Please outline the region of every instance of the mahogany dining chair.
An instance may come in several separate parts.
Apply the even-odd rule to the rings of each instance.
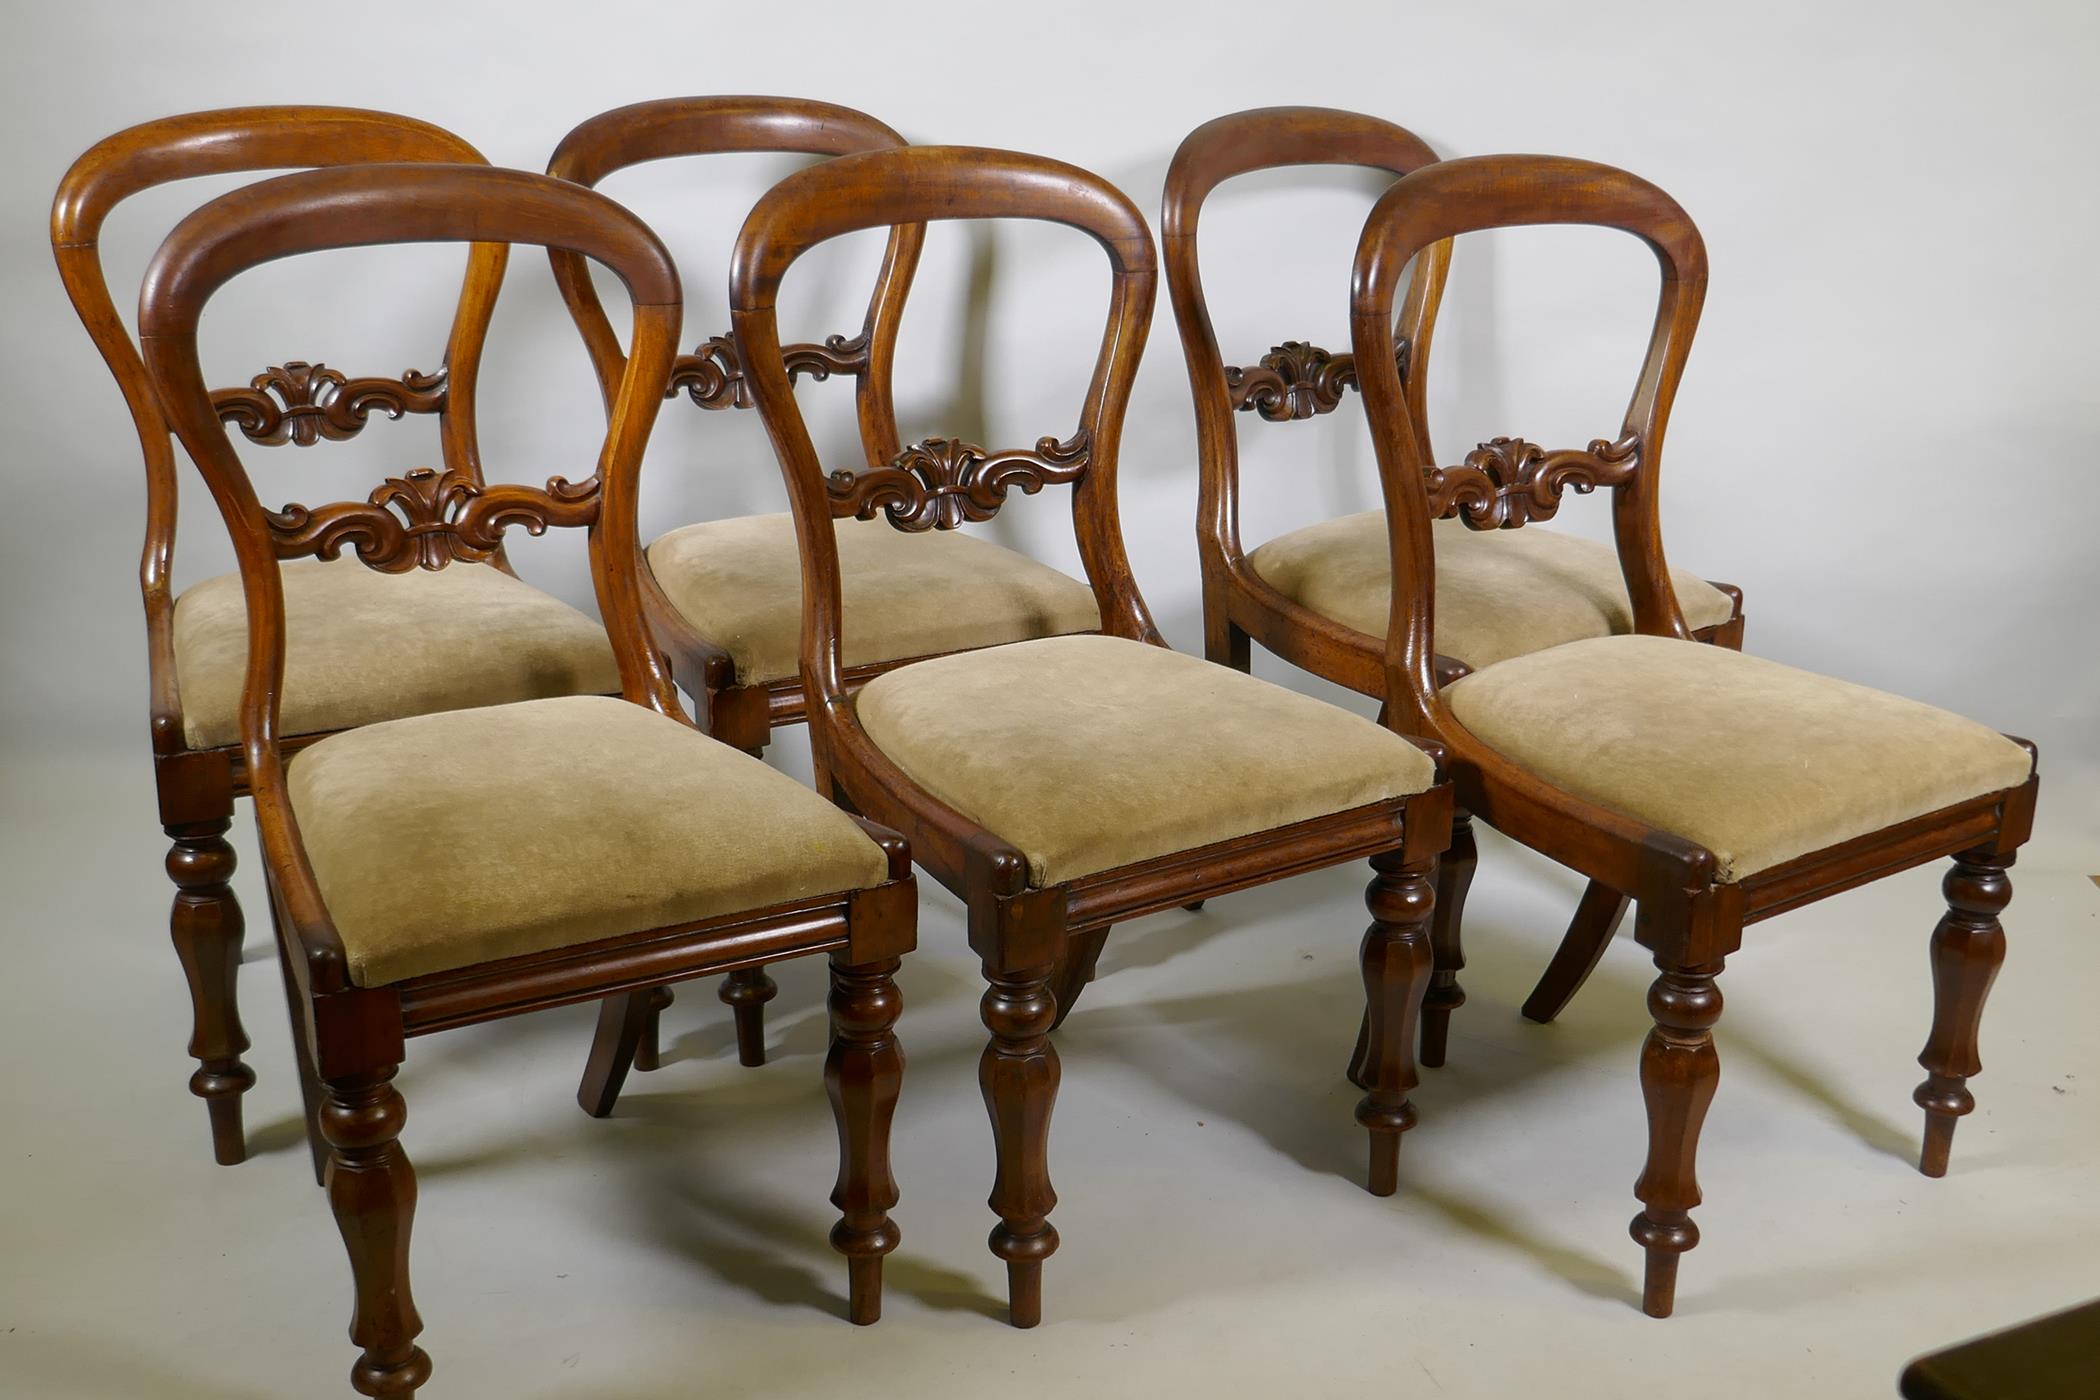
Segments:
[[[99,246],[105,221],[121,201],[166,182],[235,173],[384,161],[483,162],[475,148],[444,130],[404,116],[346,108],[279,106],[201,112],[144,123],[100,141],[74,163],[58,189],[50,224],[54,253],[72,303],[122,391],[144,458],[147,516],[140,579],[146,615],[150,734],[161,823],[171,842],[165,865],[177,888],[170,928],[193,1002],[191,1090],[207,1104],[216,1159],[227,1165],[245,1160],[241,1097],[254,1081],[235,992],[245,921],[231,886],[236,856],[227,838],[236,799],[252,791],[237,718],[248,641],[239,574],[218,575],[176,592],[172,580],[177,516],[177,469],[169,425],[152,397],[138,347],[112,301]],[[288,651],[281,728],[287,752],[361,723],[543,696],[618,692],[618,669],[599,623],[514,576],[500,542],[472,566],[437,574],[383,575],[346,562],[305,564],[284,571],[284,599],[295,640]],[[472,423],[473,371],[487,322],[461,318],[448,354],[430,373],[408,370],[397,378],[349,376],[320,362],[287,362],[213,395],[214,410],[255,444],[305,446],[355,437],[373,416],[435,415],[446,469],[472,485],[482,471]],[[460,303],[469,309],[493,300],[501,261],[472,260]]]
[[[1392,592],[1384,510],[1369,510],[1290,531],[1247,551],[1241,545],[1238,415],[1250,413],[1271,424],[1303,421],[1334,411],[1359,380],[1356,355],[1289,340],[1249,366],[1225,363],[1213,324],[1198,257],[1198,225],[1204,205],[1219,185],[1247,174],[1285,167],[1349,165],[1403,177],[1438,160],[1431,147],[1407,129],[1373,116],[1327,108],[1291,106],[1249,110],[1214,119],[1184,138],[1168,170],[1162,212],[1165,275],[1179,328],[1196,415],[1199,463],[1198,551],[1202,570],[1206,655],[1245,672],[1252,640],[1323,678],[1383,701],[1385,630]],[[1436,587],[1442,606],[1435,665],[1446,682],[1501,660],[1577,639],[1631,633],[1635,615],[1612,548],[1561,531],[1472,531],[1455,520],[1439,520]],[[1445,1063],[1450,1015],[1466,1001],[1457,976],[1465,965],[1459,928],[1478,858],[1469,811],[1456,810],[1451,847],[1440,866],[1434,941],[1436,969],[1421,1021],[1420,1062],[1433,1068]],[[1390,349],[1425,453],[1431,455],[1426,408],[1430,348],[1450,266],[1450,244],[1428,246],[1411,272]],[[1569,994],[1566,967],[1593,963],[1619,927],[1627,903],[1606,887],[1592,884],[1582,897],[1553,967],[1526,1005],[1526,1014],[1549,1021]],[[1695,638],[1740,650],[1743,633],[1740,590],[1678,570],[1671,578]]]
[[[1636,937],[1659,969],[1646,1003],[1654,1024],[1639,1055],[1649,1141],[1631,1233],[1647,1255],[1642,1307],[1658,1318],[1672,1312],[1680,1257],[1697,1244],[1695,1150],[1720,1069],[1712,1035],[1723,1007],[1716,979],[1749,924],[1938,858],[1954,858],[1942,885],[1948,908],[1930,939],[1935,1009],[1915,1100],[1927,1114],[1921,1171],[1943,1175],[1956,1123],[1972,1109],[1981,1009],[2005,948],[1998,916],[2012,895],[2006,870],[2031,831],[2036,789],[2034,746],[1924,704],[1691,640],[1692,631],[1663,551],[1654,486],[1668,420],[1706,291],[1707,257],[1699,231],[1670,195],[1628,172],[1579,160],[1513,155],[1447,161],[1408,173],[1378,201],[1362,233],[1354,270],[1350,331],[1385,496],[1392,593],[1382,660],[1393,727],[1445,747],[1460,802],[1484,821],[1637,905]],[[1546,450],[1517,438],[1494,438],[1453,467],[1437,467],[1387,345],[1405,266],[1428,250],[1465,233],[1526,225],[1595,225],[1636,235],[1656,254],[1662,274],[1652,337],[1620,428],[1580,449]],[[1451,677],[1440,669],[1438,559],[1451,535],[1434,522],[1454,517],[1470,530],[1515,529],[1553,514],[1566,492],[1610,491],[1618,553],[1638,632],[1570,641]]]
[[[864,1324],[879,1316],[882,1257],[898,1243],[887,1141],[903,1063],[893,1029],[901,1004],[892,975],[915,942],[916,892],[905,844],[691,725],[642,618],[635,501],[640,462],[676,349],[682,297],[671,257],[647,226],[603,196],[541,175],[466,165],[376,164],[285,175],[226,193],[182,220],[152,260],[140,300],[139,329],[152,391],[218,504],[234,542],[248,623],[238,719],[313,1111],[329,1147],[325,1184],[354,1271],[353,1386],[363,1396],[409,1396],[431,1373],[407,1271],[416,1180],[400,1144],[406,1107],[393,1082],[409,1037],[575,1002],[604,998],[593,1068],[622,1063],[640,1029],[628,991],[792,956],[829,954],[832,1044],[823,1070],[841,1136],[833,1244],[849,1259],[849,1317]],[[561,247],[595,260],[625,283],[634,319],[601,450],[578,478],[493,485],[450,465],[390,476],[364,500],[267,508],[235,448],[201,370],[196,337],[206,303],[230,280],[264,262],[332,249],[396,243],[472,243],[464,325],[484,320],[511,243]],[[513,527],[535,535],[551,527],[585,528],[597,601],[618,672],[619,694],[537,698],[380,721],[295,746],[281,740],[293,617],[281,562],[314,556],[395,576],[483,565]],[[478,336],[452,344],[454,432],[468,432]]]
[[[709,732],[756,755],[773,728],[802,720],[807,702],[798,672],[800,563],[790,515],[782,513],[699,522],[672,530],[646,546],[643,605],[675,675]],[[907,535],[876,524],[842,522],[838,537],[847,608],[856,620],[846,650],[846,683],[852,688],[907,660],[1039,636],[1099,630],[1093,593],[1083,582],[992,541],[967,534]],[[629,166],[671,158],[758,152],[835,156],[904,146],[901,136],[871,115],[829,103],[782,97],[717,96],[649,100],[593,116],[562,138],[547,168],[551,175],[592,187]],[[856,334],[783,347],[789,379],[851,377],[864,456],[869,466],[890,462],[900,450],[891,385],[898,320],[919,257],[924,229],[912,224],[892,229],[862,326]],[[753,400],[732,336],[719,333],[678,358],[667,391],[707,410],[746,409]],[[554,274],[588,347],[608,404],[623,367],[619,344],[581,259],[554,249]],[[748,1066],[765,1062],[764,1007],[778,991],[761,968],[727,978],[719,994],[733,1009],[740,1060]],[[634,1067],[651,1071],[659,1062],[659,1019],[670,992],[656,992]]]
[[[839,158],[794,174],[758,201],[738,239],[730,283],[732,321],[749,385],[781,460],[801,550],[801,674],[820,789],[906,834],[918,863],[966,904],[969,939],[988,981],[980,1012],[990,1037],[978,1071],[997,1149],[990,1250],[1007,1264],[1011,1323],[1024,1328],[1040,1321],[1042,1264],[1057,1249],[1047,1136],[1061,1070],[1049,1032],[1083,986],[1112,924],[1181,904],[1368,856],[1373,868],[1361,958],[1368,1010],[1358,1122],[1370,1133],[1372,1192],[1395,1191],[1400,1136],[1414,1121],[1413,1025],[1429,975],[1428,923],[1436,858],[1448,841],[1450,794],[1426,749],[1345,711],[1166,648],[1129,568],[1118,515],[1115,469],[1125,410],[1153,308],[1157,263],[1143,216],[1113,185],[1079,168],[1033,155],[959,147],[910,147]],[[788,269],[813,246],[858,230],[952,220],[1032,220],[1067,225],[1101,246],[1112,274],[1107,322],[1076,428],[1027,448],[992,450],[951,438],[923,438],[881,465],[825,472],[795,400],[779,336],[775,298]],[[854,688],[844,665],[850,627],[837,520],[864,520],[915,533],[993,518],[1013,491],[1030,494],[1067,485],[1079,554],[1102,620],[1102,634],[1039,638],[902,664]]]

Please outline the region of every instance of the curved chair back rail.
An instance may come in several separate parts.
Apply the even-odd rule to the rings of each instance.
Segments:
[[[1199,529],[1206,547],[1235,562],[1241,557],[1237,502],[1238,466],[1236,411],[1252,410],[1275,422],[1330,412],[1355,380],[1354,357],[1299,341],[1280,344],[1256,365],[1229,365],[1223,360],[1202,285],[1197,239],[1201,208],[1218,185],[1244,174],[1280,167],[1334,165],[1383,170],[1398,178],[1437,161],[1433,149],[1407,129],[1370,115],[1319,107],[1288,106],[1248,110],[1213,119],[1189,134],[1177,150],[1167,175],[1162,207],[1163,267],[1182,342],[1196,408],[1200,467]],[[1449,267],[1450,244],[1442,241],[1426,252],[1412,278],[1393,342],[1417,425],[1427,445],[1426,378],[1431,338]]]
[[[1662,547],[1656,485],[1668,417],[1703,302],[1708,271],[1703,241],[1686,212],[1665,191],[1627,172],[1587,161],[1545,156],[1504,155],[1467,158],[1432,165],[1402,178],[1375,206],[1359,242],[1352,291],[1352,335],[1385,496],[1395,581],[1386,647],[1389,692],[1403,727],[1424,735],[1440,733],[1433,633],[1434,583],[1430,520],[1455,513],[1477,528],[1512,528],[1552,514],[1563,490],[1612,489],[1615,538],[1639,633],[1689,637],[1670,579]],[[1616,439],[1592,441],[1587,449],[1547,452],[1521,440],[1498,438],[1469,455],[1464,466],[1439,470],[1424,446],[1413,406],[1393,362],[1372,352],[1388,341],[1402,271],[1421,251],[1465,233],[1494,228],[1558,224],[1606,226],[1637,235],[1653,249],[1662,269],[1656,316],[1640,374]]]
[[[1044,157],[975,148],[922,146],[841,157],[790,176],[759,201],[739,236],[730,281],[732,319],[752,387],[783,467],[804,559],[802,667],[812,709],[846,705],[839,636],[841,584],[831,519],[881,513],[903,530],[945,528],[993,516],[1013,488],[1031,495],[1047,484],[1070,484],[1077,545],[1107,633],[1155,642],[1160,639],[1129,567],[1116,506],[1115,469],[1123,415],[1149,324],[1156,287],[1154,247],[1142,216],[1126,196],[1094,174]],[[1044,436],[1032,450],[994,451],[948,439],[930,438],[861,473],[824,473],[796,403],[781,352],[775,309],[776,292],[790,265],[818,243],[858,230],[954,219],[1028,219],[1064,224],[1092,237],[1108,255],[1113,286],[1105,329],[1076,430],[1067,437]]]
[[[139,348],[116,310],[101,257],[100,234],[110,212],[125,199],[163,183],[229,173],[347,165],[377,161],[484,164],[483,156],[462,138],[414,118],[361,109],[302,106],[256,106],[186,114],[130,127],[90,147],[67,171],[54,200],[50,234],[60,274],[77,313],[124,395],[140,442],[147,482],[147,516],[140,575],[147,620],[155,752],[173,754],[185,746],[173,657],[171,572],[177,520],[177,489],[170,431],[150,391]],[[460,303],[443,361],[429,376],[409,372],[397,379],[347,379],[319,364],[273,366],[246,386],[216,395],[224,409],[257,442],[309,441],[354,434],[370,412],[437,412],[446,467],[478,481],[480,472],[471,408],[481,341],[504,270],[507,248],[489,246],[470,253]],[[492,562],[508,568],[499,550]]]
[[[639,219],[597,193],[544,176],[468,165],[379,164],[284,175],[225,194],[183,219],[155,256],[141,292],[139,326],[151,388],[220,507],[234,540],[249,621],[250,649],[241,709],[244,748],[261,830],[305,964],[299,971],[309,990],[345,986],[342,947],[326,919],[286,796],[277,729],[285,653],[285,615],[278,560],[353,549],[368,566],[394,571],[487,557],[513,525],[536,534],[551,526],[586,526],[597,598],[629,700],[682,720],[675,693],[640,618],[635,500],[640,459],[676,346],[681,308],[679,281],[667,250]],[[212,295],[233,277],[264,262],[327,249],[418,242],[464,242],[491,249],[514,242],[561,247],[602,262],[625,283],[635,308],[625,373],[593,474],[573,484],[555,476],[544,489],[423,470],[386,481],[366,501],[266,510],[206,387],[195,342],[199,317]]]
[[[620,169],[657,160],[731,153],[789,153],[833,157],[903,147],[904,138],[876,118],[850,108],[807,99],[743,96],[663,98],[614,109],[589,118],[563,137],[549,163],[548,175],[592,187]],[[826,378],[835,373],[854,375],[860,429],[871,466],[888,460],[900,450],[892,407],[891,379],[897,327],[923,242],[923,225],[893,227],[860,332],[855,337],[832,335],[822,344],[796,344],[784,351],[791,374]],[[608,407],[621,374],[620,345],[581,259],[565,250],[549,249],[556,282],[586,343]],[[732,338],[716,335],[676,362],[668,395],[683,389],[702,408],[744,408],[750,401]]]

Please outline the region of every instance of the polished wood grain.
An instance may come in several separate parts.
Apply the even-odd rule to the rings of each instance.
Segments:
[[[1690,639],[1667,572],[1655,492],[1670,414],[1707,287],[1706,248],[1688,214],[1660,188],[1625,172],[1584,161],[1534,156],[1497,156],[1445,162],[1410,173],[1381,197],[1361,235],[1352,290],[1352,336],[1385,499],[1395,588],[1381,664],[1393,727],[1444,744],[1459,800],[1481,820],[1588,877],[1613,895],[1584,899],[1594,943],[1565,949],[1526,1009],[1549,1015],[1578,987],[1629,899],[1637,908],[1636,937],[1659,969],[1647,1003],[1653,1026],[1639,1060],[1650,1138],[1632,1233],[1647,1255],[1642,1307],[1654,1317],[1672,1312],[1680,1258],[1700,1239],[1691,1212],[1700,1200],[1694,1167],[1701,1128],[1720,1070],[1713,1036],[1723,1005],[1716,978],[1753,922],[1938,858],[1957,857],[1945,886],[1949,912],[1932,941],[1938,1005],[1917,1100],[1929,1116],[1922,1168],[1943,1171],[1953,1126],[1972,1104],[1965,1081],[1977,1071],[1976,1025],[2003,943],[1996,916],[2011,895],[2004,869],[2032,826],[2036,779],[1793,859],[1736,883],[1718,882],[1716,856],[1693,842],[1557,788],[1483,743],[1454,718],[1441,691],[1450,680],[1434,650],[1433,521],[1456,497],[1439,497],[1440,470],[1429,452],[1410,390],[1382,357],[1408,264],[1451,238],[1483,229],[1531,225],[1597,225],[1638,236],[1659,259],[1659,294],[1648,348],[1622,423],[1582,455],[1607,460],[1617,552],[1641,634]],[[1490,484],[1529,495],[1554,456],[1497,448]]]
[[[54,255],[68,296],[123,396],[139,442],[145,473],[146,521],[139,577],[146,624],[149,726],[161,823],[172,844],[167,863],[178,890],[171,926],[193,1006],[192,1053],[201,1064],[190,1086],[207,1103],[216,1159],[227,1165],[246,1159],[239,1098],[255,1077],[240,1057],[248,1045],[237,1008],[235,977],[244,922],[230,883],[236,858],[222,839],[238,798],[248,793],[247,770],[238,745],[193,751],[186,742],[173,642],[173,573],[178,500],[174,440],[151,391],[140,350],[112,297],[101,253],[101,232],[112,211],[127,198],[167,183],[198,177],[376,161],[483,162],[466,141],[426,122],[383,112],[316,106],[259,106],[193,113],[137,125],[99,141],[70,166],[54,198],[50,230]],[[412,371],[397,380],[347,377],[318,363],[289,362],[214,396],[216,404],[252,442],[301,444],[353,436],[373,412],[442,412],[446,405],[438,384]],[[471,430],[447,414],[441,434],[446,468],[476,481],[479,467]],[[471,253],[462,306],[493,292],[503,273],[502,250]],[[451,352],[465,358],[473,337],[464,321],[455,327]]]
[[[1399,862],[1373,883],[1374,934],[1365,955],[1382,1037],[1365,1125],[1373,1145],[1373,1187],[1387,1187],[1414,1077],[1410,1031],[1429,979],[1426,927],[1432,869],[1450,834],[1450,789],[1443,787],[1055,884],[1032,887],[1021,851],[923,789],[872,741],[855,715],[853,678],[842,662],[840,569],[831,521],[876,512],[903,528],[950,526],[1014,503],[1006,487],[1066,488],[1078,551],[1107,634],[1164,646],[1129,566],[1118,513],[1116,473],[1125,410],[1150,321],[1157,279],[1153,243],[1143,218],[1120,191],[1090,172],[1043,157],[971,147],[916,147],[841,157],[790,176],[758,202],[738,242],[731,277],[732,320],[750,385],[782,465],[802,553],[802,677],[820,791],[905,833],[917,862],[965,903],[969,936],[988,983],[980,1008],[988,1038],[978,1073],[996,1150],[991,1251],[1007,1266],[1010,1322],[1028,1328],[1043,1316],[1042,1267],[1058,1246],[1047,1142],[1061,1073],[1052,1031],[1093,972],[1109,929],[1129,919],[1344,861],[1377,856]],[[783,277],[810,247],[855,230],[920,224],[939,219],[1025,219],[1063,225],[1091,239],[1107,257],[1110,287],[1105,325],[1076,424],[1039,436],[1034,450],[934,447],[838,480],[823,469],[797,405],[783,360],[775,307]]]
[[[372,986],[358,986],[301,842],[278,735],[287,634],[278,558],[310,545],[287,542],[235,449],[201,371],[196,334],[204,306],[226,282],[262,262],[356,245],[467,242],[492,267],[514,242],[566,249],[603,265],[625,284],[634,316],[595,474],[573,488],[475,485],[454,507],[413,521],[413,536],[492,549],[507,528],[585,528],[593,583],[627,701],[686,724],[666,665],[643,620],[635,504],[640,462],[674,357],[682,304],[677,272],[658,238],[636,218],[597,193],[539,175],[467,165],[391,163],[286,175],[227,193],[182,220],[154,258],[141,296],[140,337],[155,399],[205,480],[233,537],[250,625],[248,668],[241,702],[242,748],[305,1052],[317,1087],[316,1119],[329,1148],[324,1177],[354,1275],[352,1387],[368,1397],[413,1395],[430,1377],[408,1266],[417,1183],[400,1141],[407,1109],[394,1083],[408,1037],[581,1001],[606,999],[582,1099],[592,1111],[609,1111],[654,990],[666,983],[818,952],[830,955],[843,991],[834,1007],[833,1096],[841,1129],[841,1225],[833,1240],[849,1259],[850,1317],[867,1323],[880,1313],[880,1260],[895,1244],[886,1129],[902,1064],[893,1035],[897,959],[914,945],[916,901],[907,848],[893,832],[863,824],[886,852],[890,879],[877,886]],[[392,567],[403,550],[365,501],[316,506],[314,517],[348,506],[358,530],[337,540],[373,567]],[[474,356],[451,356],[448,412],[461,412]],[[414,548],[414,568],[457,567],[453,548]]]

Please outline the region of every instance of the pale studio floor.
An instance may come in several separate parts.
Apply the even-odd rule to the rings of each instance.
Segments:
[[[1339,869],[1132,925],[1111,941],[1098,982],[1060,1037],[1065,1079],[1051,1149],[1064,1245],[1048,1268],[1046,1325],[1023,1335],[998,1321],[1000,1272],[984,1247],[991,1152],[974,1081],[977,980],[952,900],[928,886],[919,952],[902,975],[909,1070],[895,1138],[904,1246],[890,1261],[886,1319],[867,1330],[841,1320],[844,1269],[825,1244],[835,1146],[818,1075],[824,1038],[817,963],[782,968],[766,1069],[740,1070],[710,984],[691,985],[667,1020],[676,1044],[663,1071],[634,1079],[615,1118],[592,1123],[571,1100],[593,1016],[583,1007],[410,1043],[407,1145],[422,1178],[413,1267],[437,1396],[637,1399],[680,1396],[1886,1396],[1907,1357],[1943,1342],[2099,1294],[2100,1024],[2100,897],[2071,851],[2040,848],[2017,869],[2010,956],[1987,1017],[1978,1113],[1961,1126],[1952,1175],[1931,1183],[1910,1166],[1920,1120],[1909,1099],[1930,1001],[1924,946],[1938,908],[1935,874],[1919,871],[1761,926],[1724,978],[1723,1081],[1702,1146],[1704,1244],[1685,1261],[1677,1318],[1652,1322],[1635,1308],[1639,1252],[1625,1235],[1644,1128],[1634,1072],[1647,964],[1631,943],[1616,948],[1561,1024],[1538,1028],[1515,1014],[1576,894],[1569,877],[1490,835],[1469,912],[1469,1004],[1456,1019],[1450,1067],[1426,1075],[1393,1200],[1361,1191],[1364,1146],[1340,1072],[1357,1024],[1361,867]],[[72,1400],[347,1396],[347,1269],[301,1139],[277,976],[255,917],[243,990],[260,1083],[247,1098],[252,1160],[229,1170],[210,1163],[202,1108],[184,1092],[186,1003],[161,925],[167,898],[141,754],[84,762],[21,760],[7,774],[8,956],[0,1048],[0,1395]],[[239,890],[254,912],[260,883],[243,809]]]

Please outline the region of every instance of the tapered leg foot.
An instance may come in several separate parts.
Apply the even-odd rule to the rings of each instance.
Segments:
[[[1655,1023],[1641,1051],[1640,1078],[1647,1110],[1649,1141],[1647,1162],[1634,1190],[1645,1208],[1631,1223],[1630,1234],[1647,1251],[1642,1310],[1652,1317],[1668,1317],[1673,1309],[1678,1259],[1697,1244],[1700,1234],[1689,1213],[1701,1200],[1695,1173],[1698,1138],[1718,1082],[1719,1064],[1711,1033],[1722,1012],[1722,998],[1714,980],[1722,965],[1718,962],[1679,970],[1665,966],[1648,993],[1648,1007]]]
[[[831,1244],[848,1258],[850,1320],[857,1325],[873,1324],[882,1314],[882,1259],[897,1247],[901,1235],[888,1213],[900,1197],[890,1167],[890,1134],[905,1061],[894,1030],[903,1002],[893,977],[900,960],[893,958],[860,965],[845,964],[834,956],[829,1004],[832,1039],[823,1072],[840,1139],[840,1171],[830,1200],[843,1214],[831,1233]]]
[[[349,1337],[362,1351],[351,1373],[356,1392],[369,1397],[412,1396],[430,1378],[430,1360],[413,1342],[423,1328],[409,1286],[408,1256],[416,1193],[415,1175],[397,1140],[405,1120],[405,1105],[392,1085],[395,1066],[325,1081],[321,1125],[332,1150],[327,1179],[330,1200],[352,1267],[356,1301]]]
[[[661,1067],[661,1014],[675,1003],[675,993],[670,986],[659,986],[637,994],[642,998],[641,1019],[638,1035],[631,1054],[631,1068],[643,1072],[653,1072]]]
[[[1561,1012],[1600,962],[1631,904],[1628,897],[1593,880],[1587,885],[1569,927],[1544,974],[1522,1006],[1522,1015],[1536,1022],[1549,1023]]]
[[[1438,865],[1431,936],[1434,970],[1422,1007],[1419,1057],[1422,1067],[1439,1068],[1445,1064],[1451,1013],[1465,1004],[1466,995],[1457,978],[1465,963],[1462,948],[1463,909],[1478,860],[1470,813],[1459,807],[1454,812],[1450,846]]]
[[[192,1092],[206,1101],[215,1158],[221,1164],[239,1164],[246,1156],[240,1096],[255,1083],[254,1072],[240,1057],[250,1044],[239,1016],[236,983],[244,932],[244,918],[229,885],[237,859],[225,836],[231,824],[230,817],[165,827],[173,843],[166,859],[166,870],[178,889],[171,913],[171,935],[191,993],[194,1022],[188,1052],[200,1065],[189,1080]]]
[[[1918,1060],[1929,1076],[1914,1092],[1914,1100],[1927,1114],[1920,1169],[1929,1178],[1946,1174],[1956,1124],[1975,1107],[1966,1081],[1980,1071],[1980,1025],[1984,1004],[2005,955],[2005,940],[1998,916],[2011,900],[2012,886],[2006,871],[2013,857],[1985,851],[1962,853],[1942,881],[1948,910],[1935,929],[1930,946],[1936,1009],[1930,1036]]]
[[[1050,1029],[1055,1030],[1063,1024],[1085,989],[1096,976],[1099,957],[1110,930],[1109,925],[1068,935],[1065,957],[1054,972],[1050,986],[1057,1005]]]
[[[1373,920],[1362,941],[1361,960],[1367,1007],[1361,1054],[1365,1093],[1354,1114],[1370,1136],[1369,1191],[1376,1196],[1391,1196],[1397,1189],[1401,1137],[1417,1120],[1409,1095],[1419,1082],[1414,1053],[1417,1025],[1432,976],[1431,924],[1435,907],[1430,862],[1409,865],[1396,851],[1371,857],[1375,874],[1365,897]]]
[[[1057,1202],[1048,1173],[1047,1140],[1060,1074],[1057,1052],[1047,1036],[1056,1011],[1047,968],[1010,973],[986,966],[988,986],[981,1003],[981,1018],[991,1034],[979,1066],[980,1085],[994,1133],[997,1167],[989,1204],[1000,1219],[988,1238],[991,1251],[1008,1264],[1011,1324],[1020,1328],[1034,1327],[1041,1320],[1041,1264],[1058,1248],[1058,1234],[1047,1218]]]
[[[748,1067],[762,1066],[766,1061],[764,1026],[764,1006],[777,995],[778,986],[762,966],[737,970],[727,975],[719,988],[718,995],[721,1001],[732,1008],[740,1063]]]
[[[652,1011],[653,988],[607,997],[601,1001],[597,1029],[577,1095],[580,1106],[592,1117],[603,1118],[612,1113],[629,1071],[634,1064]]]

